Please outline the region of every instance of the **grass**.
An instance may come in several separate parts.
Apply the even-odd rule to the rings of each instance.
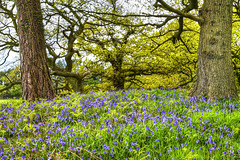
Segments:
[[[21,105],[13,104],[2,104],[0,110],[0,156],[3,159],[72,159],[136,159],[174,159],[178,160],[183,159],[240,159],[240,122],[239,105],[237,101],[225,100],[218,101],[208,100],[201,97],[189,97],[181,91],[153,89],[154,90],[134,90],[114,92],[96,92],[81,95],[77,93],[71,95],[63,98],[57,98],[53,101],[46,101],[36,102],[32,104],[26,103]]]
[[[22,102],[22,100],[20,99],[0,99],[0,104],[21,104]]]

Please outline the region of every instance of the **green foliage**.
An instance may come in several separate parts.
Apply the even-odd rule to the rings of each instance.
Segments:
[[[0,85],[0,89],[2,89],[8,86],[12,82],[20,81],[20,66],[15,66],[17,67],[9,69],[6,71],[1,71],[0,74],[0,79],[1,83]],[[21,85],[19,84],[20,85],[15,85],[11,88],[0,93],[0,98],[12,98],[17,97],[15,98],[20,98],[22,93]]]
[[[20,98],[22,94],[22,90],[21,85],[16,85],[14,86],[8,90],[4,91],[0,93],[0,97],[4,98],[2,97],[9,98],[15,98],[13,97],[18,98]],[[0,85],[0,89],[4,88],[7,86],[3,85]]]
[[[130,90],[118,92],[106,92],[102,91],[89,94],[82,94],[74,93],[63,98],[58,97],[52,101],[43,100],[32,103],[25,102],[24,104],[14,105],[0,105],[0,114],[3,118],[0,122],[0,143],[3,150],[3,156],[19,158],[24,156],[28,159],[42,158],[47,159],[79,159],[81,158],[86,159],[90,158],[95,159],[147,159],[147,157],[161,159],[237,159],[239,150],[240,124],[238,109],[239,101],[209,100],[202,97],[188,97],[185,93],[180,90],[167,90],[153,89],[151,90]]]
[[[192,21],[184,20],[184,31],[181,36],[181,39],[175,44],[172,43],[172,38],[175,32],[178,28],[178,23],[174,21],[168,25],[168,26],[157,31],[151,27],[139,28],[119,26],[103,26],[90,31],[86,31],[84,35],[90,37],[89,41],[84,43],[84,48],[88,50],[89,56],[94,55],[95,58],[87,65],[93,73],[101,73],[100,76],[102,80],[97,88],[104,90],[109,90],[116,80],[116,76],[119,80],[123,76],[125,88],[154,88],[158,87],[163,88],[175,88],[181,85],[186,85],[194,80],[196,73],[197,52],[199,35],[199,26]],[[96,37],[93,40],[91,37],[92,36]],[[89,85],[85,87],[89,90]],[[131,36],[127,37],[129,33]],[[81,38],[78,40],[82,42]],[[188,89],[191,86],[187,86]]]
[[[240,64],[240,57],[239,46],[240,48],[239,43],[240,31],[239,27],[240,23],[239,19],[240,20],[239,16],[234,15],[233,18],[232,35],[232,53],[233,63],[235,75],[237,87],[238,91],[240,91],[240,74],[239,70]],[[235,9],[232,11],[236,11]]]
[[[0,104],[3,105],[11,104],[13,106],[19,105],[23,102],[22,101],[21,99],[0,99]]]
[[[199,34],[199,26],[195,22],[185,19],[184,24],[183,32],[181,35],[181,39],[174,44],[172,42],[172,37],[178,29],[178,23],[174,21],[174,22],[170,23],[167,27],[160,30],[152,34],[152,40],[157,43],[153,46],[155,48],[153,53],[160,57],[161,61],[159,65],[162,65],[167,74],[159,74],[147,76],[142,77],[145,83],[144,88],[153,88],[157,87],[170,88],[175,88],[179,86],[188,82],[192,82],[194,80],[196,73],[197,51],[198,46]],[[162,44],[159,46],[157,45]]]

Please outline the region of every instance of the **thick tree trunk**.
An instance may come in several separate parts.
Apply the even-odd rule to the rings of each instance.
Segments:
[[[234,98],[238,97],[236,88],[231,56],[231,47],[232,25],[232,14],[233,0],[205,0],[200,14],[204,20],[204,22],[200,24],[201,27],[198,54],[198,60],[197,77],[196,82],[194,88],[190,91],[190,96],[194,96],[203,94],[209,98]]]
[[[114,71],[113,76],[113,86],[114,86],[116,90],[123,90],[124,88],[125,78],[123,74],[122,67],[123,60],[119,60],[114,63],[112,63],[113,71]]]
[[[125,79],[122,74],[123,73],[119,72],[116,71],[113,76],[113,85],[116,89],[117,90],[123,90],[124,89],[124,85]]]
[[[21,70],[22,90],[22,96],[23,100],[27,100],[34,101],[35,99],[44,98],[53,99],[55,95],[53,89],[48,67],[47,64],[47,57],[45,44],[44,33],[44,29],[42,21],[42,16],[40,4],[40,0],[17,0],[16,2],[18,14],[19,37],[20,47]]]
[[[80,77],[78,80],[77,78],[77,86],[76,91],[82,93],[83,93],[83,83],[82,85],[83,81]]]

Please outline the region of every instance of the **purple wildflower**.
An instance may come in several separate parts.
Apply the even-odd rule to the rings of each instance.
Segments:
[[[199,142],[199,138],[196,142],[197,145]]]

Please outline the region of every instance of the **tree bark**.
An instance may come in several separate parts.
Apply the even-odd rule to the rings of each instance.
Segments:
[[[124,89],[125,77],[124,77],[122,72],[117,70],[114,70],[113,81],[113,86],[114,86],[116,90],[123,90]]]
[[[231,55],[231,47],[232,25],[232,16],[233,0],[205,0],[201,11],[200,12],[200,16],[205,20],[199,24],[201,28],[198,52],[198,57],[197,78],[194,86],[190,93],[190,96],[204,95],[208,98],[237,98],[238,96],[235,81],[233,70],[232,60]]]
[[[43,98],[53,99],[55,96],[47,64],[47,57],[45,44],[44,33],[44,29],[42,19],[42,15],[40,3],[40,0],[16,0],[17,9],[18,23],[19,28],[18,30],[19,34],[20,50],[21,70],[22,92],[22,96],[23,100],[35,101],[36,99]]]
[[[76,87],[77,92],[84,93],[83,86],[82,82],[83,84],[83,80],[81,79],[77,79],[77,89]]]
[[[123,90],[124,88],[125,79],[122,68],[123,60],[123,56],[119,55],[115,56],[117,57],[115,61],[111,61],[111,64],[113,68],[114,74],[113,72],[113,77],[112,82],[113,80],[113,86],[114,86],[116,90]]]

